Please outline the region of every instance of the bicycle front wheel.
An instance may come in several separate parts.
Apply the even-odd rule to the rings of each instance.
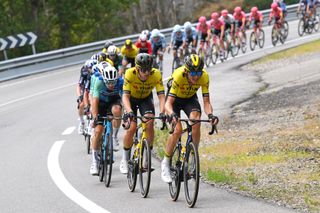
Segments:
[[[250,47],[251,51],[254,51],[257,41],[257,39],[255,35],[255,32],[252,32],[250,36]]]
[[[130,160],[129,158],[128,165],[127,181],[128,183],[129,189],[132,193],[135,189],[137,180],[138,167],[138,163],[136,161],[135,150],[135,146],[132,146],[132,147],[129,152]]]
[[[87,134],[85,135],[86,147],[87,154],[90,154],[91,152],[91,135]]]
[[[180,64],[180,60],[179,57],[175,57],[173,61],[172,68],[172,73],[173,73],[175,69],[179,68]]]
[[[303,36],[303,35],[305,31],[305,23],[303,18],[299,20],[298,25],[298,34],[300,37]]]
[[[173,182],[169,184],[169,189],[170,195],[173,201],[175,201],[178,199],[180,190],[181,182],[181,173],[180,175],[181,167],[180,154],[180,150],[178,146],[177,145],[170,160],[170,170]]]
[[[190,142],[187,148],[187,150],[184,162],[183,171],[183,176],[185,192],[185,196],[188,207],[193,208],[197,200],[198,193],[199,187],[199,178],[200,180],[199,172],[200,168],[199,161],[199,157],[198,152],[193,142]]]
[[[318,32],[320,27],[320,16],[318,15],[315,16],[314,24],[314,28],[315,32]]]
[[[243,54],[246,52],[247,48],[247,43],[246,34],[244,31],[241,41],[241,49]]]
[[[219,49],[216,44],[212,44],[211,53],[211,60],[213,64],[216,64],[219,54]]]
[[[112,173],[113,161],[113,148],[112,135],[109,135],[108,138],[109,138],[106,144],[106,156],[104,164],[104,182],[106,187],[109,187],[111,180]]]
[[[262,48],[263,48],[265,41],[265,34],[263,29],[260,29],[258,40],[259,47]]]
[[[147,197],[149,190],[151,178],[151,151],[147,140],[145,138],[142,142],[140,157],[139,168],[139,173],[140,189],[141,195],[143,198]]]

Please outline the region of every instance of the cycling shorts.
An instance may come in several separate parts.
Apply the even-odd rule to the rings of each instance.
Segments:
[[[152,93],[146,98],[142,99],[138,99],[131,97],[130,98],[130,104],[133,111],[136,116],[137,116],[137,108],[138,108],[140,113],[142,116],[146,114],[155,114],[155,111],[153,99],[153,95]]]
[[[190,117],[190,113],[194,111],[199,112],[200,112],[201,115],[201,107],[196,94],[190,98],[175,98],[173,105],[173,109],[174,113],[178,115],[180,117],[181,115],[180,113],[182,109],[188,117],[188,118]]]
[[[99,102],[98,111],[98,118],[97,125],[103,125],[104,120],[100,117],[106,117],[108,115],[112,114],[112,108],[114,105],[118,105],[118,106],[122,107],[121,97],[119,96],[111,96],[110,98],[110,102],[105,102],[100,100]]]
[[[163,51],[163,49],[162,45],[155,45],[153,49],[152,50],[152,55],[158,55],[158,51]]]
[[[220,37],[221,33],[221,30],[215,29],[213,30],[213,34],[219,37]]]
[[[177,50],[183,43],[183,41],[177,41],[173,42],[173,50]]]
[[[201,33],[201,42],[205,42],[207,38],[208,34],[206,33]]]

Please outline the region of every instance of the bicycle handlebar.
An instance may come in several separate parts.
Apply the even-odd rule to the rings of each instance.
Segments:
[[[179,117],[178,121],[180,121],[185,122],[187,126],[192,126],[200,122],[205,122],[209,123],[212,121],[210,120],[205,120],[199,119],[201,120],[193,119],[180,119]],[[218,135],[217,127],[216,125],[212,125],[211,130],[208,134],[210,135],[214,134],[215,131]],[[170,131],[169,130],[169,134],[172,134],[174,131],[176,124],[174,125],[172,125],[172,127]],[[194,122],[192,124],[188,123],[190,122]]]
[[[164,130],[166,126],[166,123],[164,122],[162,117],[156,116],[135,116],[132,118],[136,118],[138,119],[142,122],[145,123],[149,121],[149,120],[153,120],[158,119],[162,120],[162,128],[161,126],[160,130]],[[124,122],[128,122],[128,125],[122,124],[122,127],[126,130],[128,130],[129,129],[131,124],[131,120],[130,119],[126,119],[125,121],[124,119]]]

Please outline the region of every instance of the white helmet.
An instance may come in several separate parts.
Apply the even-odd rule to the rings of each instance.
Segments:
[[[147,35],[145,34],[140,34],[139,39],[141,39],[139,40],[143,42],[147,41]]]
[[[182,30],[182,26],[181,26],[177,24],[177,25],[174,26],[173,31],[173,32],[177,33],[175,32],[181,32]]]
[[[94,59],[89,59],[91,60],[87,60],[85,63],[85,66],[91,69],[92,69],[92,67],[98,63],[98,61]]]
[[[157,29],[153,29],[151,35],[151,37],[159,37],[160,35],[160,31]]]
[[[150,31],[149,33],[149,30],[144,30],[140,33],[142,34],[149,35]]]
[[[118,79],[118,71],[112,66],[107,66],[102,69],[102,77],[105,84],[109,84],[111,83],[115,84],[117,79]]]
[[[117,47],[114,45],[110,45],[112,46],[109,46],[107,50],[107,54],[110,56],[113,56],[117,54]]]
[[[184,28],[186,31],[190,31],[192,27],[192,24],[188,21],[184,23]]]
[[[94,60],[98,60],[99,58],[100,53],[95,53],[97,54],[92,55],[91,59]]]

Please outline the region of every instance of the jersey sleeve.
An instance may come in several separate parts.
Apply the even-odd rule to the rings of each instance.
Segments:
[[[99,98],[100,91],[102,87],[102,80],[101,80],[98,78],[97,78],[93,86],[93,91],[92,93],[93,97]]]
[[[131,85],[132,81],[131,76],[131,71],[130,73],[128,69],[126,73],[125,72],[123,87],[123,93],[127,94],[131,94]]]
[[[176,97],[177,97],[178,92],[179,88],[178,78],[179,80],[179,78],[177,74],[178,73],[177,71],[173,73],[171,77],[172,81],[172,84],[169,92],[169,96]]]

